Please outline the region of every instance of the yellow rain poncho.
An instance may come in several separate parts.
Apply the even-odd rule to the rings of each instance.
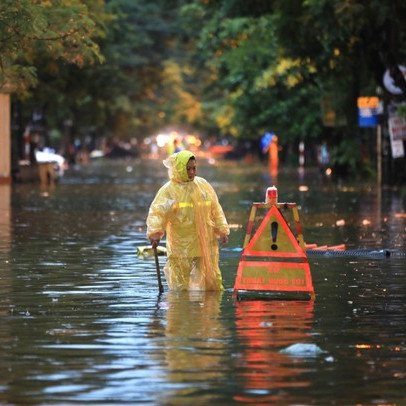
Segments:
[[[168,259],[164,269],[166,280],[170,290],[223,290],[221,273],[218,265],[219,257],[219,251],[217,238],[221,235],[229,235],[229,227],[215,192],[211,185],[203,178],[195,176],[193,180],[189,180],[186,167],[190,159],[195,157],[188,151],[182,151],[171,156],[163,162],[168,169],[170,181],[165,184],[158,192],[150,207],[147,222],[147,237],[158,234],[161,239],[166,231],[166,242]]]

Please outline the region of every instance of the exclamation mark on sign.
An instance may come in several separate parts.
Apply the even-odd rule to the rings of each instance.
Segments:
[[[271,233],[273,245],[272,243],[271,248],[273,250],[277,250],[278,248],[277,244],[276,243],[277,234],[278,230],[278,222],[275,221],[271,223]]]

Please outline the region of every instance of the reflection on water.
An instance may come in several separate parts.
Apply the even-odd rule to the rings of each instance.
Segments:
[[[10,227],[11,197],[10,199],[11,191],[11,187],[8,185],[0,185],[0,249],[6,251],[9,247],[11,230],[10,232]]]
[[[165,306],[165,319],[163,324],[158,327],[156,321],[151,328],[153,336],[159,335],[164,338],[161,342],[159,354],[167,368],[164,373],[164,380],[174,388],[168,393],[163,393],[159,402],[173,404],[185,404],[206,402],[211,403],[215,402],[219,395],[210,390],[210,384],[222,379],[225,373],[225,368],[222,361],[227,348],[225,339],[229,334],[221,318],[220,303],[223,292],[168,292],[161,306]]]
[[[313,339],[309,333],[313,319],[313,301],[306,302],[294,301],[281,301],[242,301],[236,303],[236,322],[238,338],[243,345],[243,350],[237,364],[237,368],[241,371],[241,394],[234,396],[234,400],[245,403],[280,404],[287,401],[287,393],[285,388],[294,387],[308,387],[311,383],[299,376],[306,371],[298,360],[293,364],[288,355],[280,352],[281,348],[285,348],[296,343],[307,343]]]
[[[222,293],[179,293],[167,291],[159,298],[154,259],[137,256],[137,246],[146,245],[145,222],[148,207],[158,189],[166,180],[166,169],[157,161],[132,160],[121,162],[96,161],[85,167],[72,169],[54,188],[41,189],[39,185],[15,185],[10,189],[1,188],[0,251],[0,404],[160,404],[320,404],[406,404],[406,345],[404,334],[406,319],[406,300],[405,257],[309,257],[316,297],[315,302],[279,301],[234,301],[232,291],[251,203],[262,200],[270,181],[266,166],[228,162],[218,167],[199,162],[199,174],[211,180],[232,226],[229,246],[221,249],[220,265],[226,290]],[[404,201],[397,190],[384,189],[379,195],[371,185],[336,185],[314,173],[287,172],[280,168],[277,179],[280,201],[298,202],[305,242],[332,245],[344,243],[350,248],[406,250],[406,221]],[[323,350],[322,354],[293,356],[280,351],[296,343],[314,345]],[[166,257],[160,257],[161,268]]]

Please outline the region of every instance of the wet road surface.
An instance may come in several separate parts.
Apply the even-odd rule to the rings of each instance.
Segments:
[[[178,405],[202,404],[333,405],[406,404],[406,281],[405,274],[406,228],[405,199],[398,190],[385,189],[379,194],[374,185],[335,184],[314,171],[300,175],[296,170],[280,171],[277,179],[271,177],[262,164],[243,165],[235,161],[212,166],[203,160],[199,162],[199,175],[208,179],[216,190],[232,228],[229,245],[220,249],[225,292],[168,292],[164,281],[165,293],[159,297],[154,259],[137,255],[137,247],[146,245],[145,223],[148,207],[158,189],[166,180],[165,168],[157,160],[109,161],[100,160],[68,171],[55,188],[41,189],[39,185],[23,184],[2,188],[0,234],[0,404],[61,404],[130,405],[139,404]],[[400,254],[388,256],[358,255],[342,256],[308,255],[316,295],[315,300],[236,300],[232,293],[251,203],[262,200],[267,186],[278,185],[279,201],[298,202],[305,242],[323,245],[346,244],[348,249],[372,251],[387,249]],[[166,257],[159,257],[162,267]]]

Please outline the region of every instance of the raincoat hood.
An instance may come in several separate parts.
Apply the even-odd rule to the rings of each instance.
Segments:
[[[192,181],[188,178],[187,169],[187,163],[191,158],[195,158],[194,154],[189,151],[184,150],[177,153],[173,154],[163,161],[164,166],[168,168],[168,173],[170,180],[177,182],[185,182]]]

